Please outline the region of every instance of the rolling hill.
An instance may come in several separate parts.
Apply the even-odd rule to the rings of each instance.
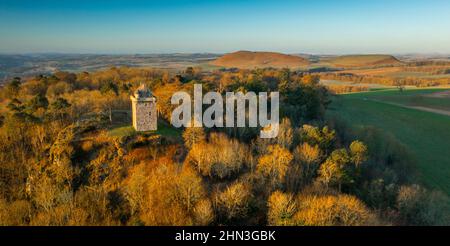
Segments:
[[[346,55],[330,59],[329,63],[336,67],[359,67],[376,66],[395,65],[399,65],[403,63],[393,56],[389,55]]]
[[[272,52],[261,52],[241,51],[227,54],[211,62],[212,65],[230,68],[230,67],[246,69],[259,68],[269,67],[278,68],[297,68],[306,66],[310,63],[307,59],[297,56],[278,53]]]

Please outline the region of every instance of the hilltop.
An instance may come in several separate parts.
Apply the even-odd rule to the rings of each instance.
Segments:
[[[333,66],[340,67],[356,67],[375,66],[394,65],[398,65],[402,63],[398,59],[391,55],[346,55],[330,59],[329,64],[330,62]]]
[[[309,62],[307,59],[297,56],[284,54],[280,53],[270,52],[261,52],[241,51],[236,52],[227,54],[211,62],[210,64],[218,66],[227,67],[232,67],[248,69],[255,68],[273,67],[274,68],[296,68],[303,67],[309,64]]]

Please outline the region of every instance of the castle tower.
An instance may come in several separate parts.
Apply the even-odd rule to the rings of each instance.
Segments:
[[[156,98],[152,94],[150,90],[143,83],[134,93],[130,98],[132,102],[132,116],[133,126],[136,131],[144,131],[157,130],[157,121]]]

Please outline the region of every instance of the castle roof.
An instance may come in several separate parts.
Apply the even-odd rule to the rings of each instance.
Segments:
[[[152,97],[152,94],[150,90],[145,84],[141,84],[134,93],[134,96],[136,99],[141,98],[147,98]]]

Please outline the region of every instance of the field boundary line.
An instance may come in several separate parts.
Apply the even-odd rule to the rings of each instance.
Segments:
[[[380,103],[396,106],[409,109],[413,109],[421,111],[434,113],[447,116],[450,116],[450,111],[444,110],[436,109],[420,106],[408,106],[396,103],[388,102],[386,102],[381,100],[365,98],[362,100],[368,100]]]

